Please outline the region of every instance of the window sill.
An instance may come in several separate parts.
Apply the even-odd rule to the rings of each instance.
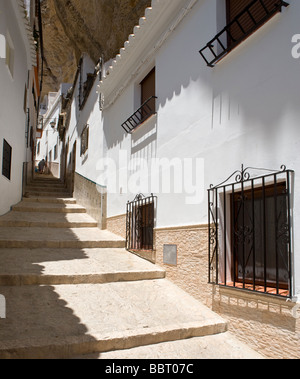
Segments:
[[[157,120],[157,113],[155,113],[152,115],[144,121],[129,133],[130,134],[134,134],[143,127],[145,127],[151,123],[151,122],[155,123]]]
[[[219,64],[230,55],[236,51],[239,48],[245,44],[245,43],[250,41],[254,36],[257,33],[267,24],[272,21],[275,17],[279,15],[281,13],[276,13],[269,19],[264,23],[256,29],[253,31],[239,42],[236,44],[235,44],[228,48],[228,51],[217,61],[213,64],[216,66]]]
[[[285,300],[289,299],[289,290],[283,289],[279,289],[279,294],[277,294],[277,292],[276,288],[271,287],[267,287],[266,292],[264,286],[258,285],[257,284],[254,291],[253,286],[254,285],[249,284],[245,284],[245,288],[243,287],[243,283],[235,283],[235,286],[231,283],[224,284],[220,283],[219,286],[220,287],[220,291],[229,291],[240,292],[244,293],[249,294],[260,296],[270,296]]]

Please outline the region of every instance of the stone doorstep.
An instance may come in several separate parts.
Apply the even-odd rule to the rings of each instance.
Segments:
[[[26,341],[0,341],[0,359],[66,359],[83,355],[129,349],[133,348],[161,343],[219,334],[227,332],[228,328],[227,323],[219,319],[207,319],[198,322],[188,323],[181,325],[166,325],[159,327],[154,327],[111,332],[106,335],[99,333],[93,333],[92,335],[70,336],[58,339],[48,338],[43,341],[38,338],[31,338]]]

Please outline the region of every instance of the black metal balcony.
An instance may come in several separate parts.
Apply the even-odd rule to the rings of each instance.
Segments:
[[[136,128],[144,122],[151,116],[156,113],[156,104],[155,100],[158,98],[156,96],[152,96],[142,104],[142,106],[132,115],[121,125],[124,130],[128,133],[129,133],[133,132]]]
[[[282,7],[286,7],[290,5],[285,1],[279,0],[271,5],[265,0],[254,0],[241,12],[220,32],[203,48],[199,52],[209,67],[214,67],[214,65],[230,51],[249,36],[277,13],[282,11]],[[240,31],[234,36],[233,29]]]

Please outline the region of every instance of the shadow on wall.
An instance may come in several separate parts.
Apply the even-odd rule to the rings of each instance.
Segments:
[[[263,126],[264,134],[269,134],[283,119],[287,111],[298,110],[297,82],[299,62],[292,58],[290,38],[294,33],[293,26],[296,21],[297,13],[292,6],[286,9],[283,13],[276,16],[263,27],[231,53],[214,68],[208,68],[199,54],[198,50],[210,40],[216,32],[212,26],[207,32],[195,37],[194,32],[199,24],[199,13],[190,14],[191,21],[181,33],[180,39],[171,38],[161,51],[157,55],[157,108],[159,113],[163,113],[173,101],[179,100],[182,96],[191,97],[189,100],[194,104],[199,104],[199,114],[192,115],[192,121],[200,124],[204,116],[207,120],[205,127],[207,133],[221,124],[226,126],[235,113],[240,117],[241,133],[256,125]],[[110,120],[111,115],[104,120],[104,131],[108,149],[121,144],[128,137],[121,125],[135,110],[128,106],[128,112]],[[179,101],[178,108],[172,108],[173,118],[178,120],[178,124],[182,123],[182,131],[190,116],[184,102],[181,107]],[[270,143],[277,145],[281,142],[276,133],[272,133]],[[148,143],[153,143],[154,133]],[[285,18],[289,21],[291,26],[286,25]],[[131,153],[137,153],[135,145]],[[179,128],[174,127],[174,132],[178,133]],[[146,148],[146,141],[142,146]],[[246,146],[241,146],[242,151]]]

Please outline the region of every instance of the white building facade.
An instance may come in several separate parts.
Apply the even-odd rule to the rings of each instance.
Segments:
[[[62,168],[61,164],[62,160],[63,148],[64,148],[61,137],[60,138],[59,127],[60,123],[63,117],[62,110],[63,102],[71,86],[70,84],[62,84],[59,91],[55,93],[49,93],[45,98],[41,107],[40,118],[40,123],[42,127],[41,137],[37,141],[36,152],[35,167],[37,168],[40,161],[44,159],[46,163],[46,168],[45,172],[50,175],[50,173],[55,177],[59,178],[63,175],[61,172]]]
[[[1,99],[0,108],[0,153],[1,165],[0,186],[1,190],[0,209],[0,215],[9,211],[11,206],[15,204],[21,200],[22,194],[23,163],[30,159],[27,153],[27,143],[29,148],[30,129],[29,126],[28,115],[35,112],[33,98],[31,94],[31,89],[36,90],[32,73],[33,66],[36,65],[36,50],[29,22],[25,14],[25,8],[23,2],[15,0],[9,1],[1,0],[0,5],[0,80],[0,95]],[[32,142],[35,136],[32,131]],[[32,124],[34,132],[36,125]]]
[[[101,195],[106,191],[106,225],[108,229],[126,238],[128,249],[164,267],[170,279],[229,320],[231,330],[268,357],[299,357],[300,240],[297,233],[300,216],[300,184],[298,175],[300,134],[298,129],[299,111],[299,60],[295,58],[295,36],[299,24],[300,6],[299,2],[261,1],[208,0],[154,0],[120,53],[110,64],[102,67],[102,77],[98,87],[99,97],[95,93],[97,80],[93,85],[85,105],[80,111],[77,103],[80,90],[80,81],[76,82],[70,115],[70,123],[65,138],[67,159],[76,176],[96,185]],[[94,197],[86,185],[84,198]],[[82,195],[84,184],[77,182]]]

